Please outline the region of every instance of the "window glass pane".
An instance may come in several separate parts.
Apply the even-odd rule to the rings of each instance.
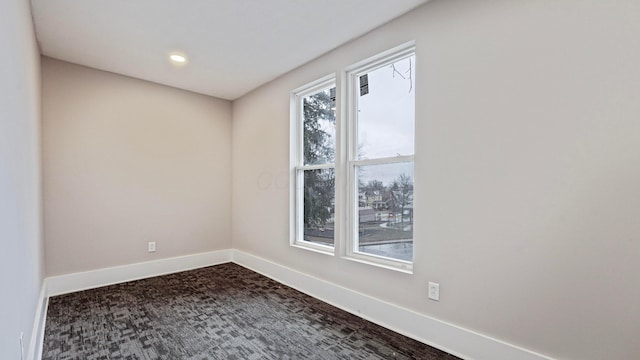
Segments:
[[[358,236],[357,251],[374,255],[400,260],[413,261],[413,191],[414,187],[413,174],[413,162],[403,162],[390,164],[357,166],[356,170],[358,182],[357,186],[359,207],[358,214]]]
[[[333,246],[334,242],[335,177],[335,170],[331,168],[328,169],[304,170],[304,183],[303,240],[311,242]]]
[[[357,79],[359,89],[357,97],[357,147],[358,159],[368,159],[390,157],[401,155],[412,155],[414,151],[415,83],[415,55],[380,68],[363,75]]]
[[[327,164],[334,163],[335,153],[335,88],[330,88],[302,98],[303,134],[303,157],[304,165]]]

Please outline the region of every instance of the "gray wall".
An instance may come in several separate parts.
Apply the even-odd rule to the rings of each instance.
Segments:
[[[639,1],[526,1],[492,0],[478,1],[446,0],[428,4],[256,90],[233,103],[233,175],[232,230],[234,247],[308,274],[412,310],[560,359],[630,359],[640,357],[640,345],[635,338],[640,331],[640,270],[640,220],[640,45]],[[417,46],[415,266],[413,276],[291,247],[289,243],[289,94],[292,89],[394,46],[415,39]],[[441,302],[427,301],[427,281],[440,282]]]
[[[41,290],[43,274],[43,250],[41,234],[40,133],[40,82],[39,55],[35,40],[28,1],[0,1],[0,245],[0,287],[2,291],[2,302],[0,308],[0,359],[20,359],[20,333],[24,333],[24,355],[26,358],[33,328],[38,296]]]
[[[71,273],[223,249],[231,248],[230,221],[230,178],[231,104],[227,101],[46,58],[42,60],[43,183],[46,266],[48,276]],[[148,241],[157,242],[157,253],[147,253]]]

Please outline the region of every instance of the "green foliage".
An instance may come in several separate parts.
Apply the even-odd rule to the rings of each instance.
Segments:
[[[335,176],[334,169],[323,169],[321,170],[309,170],[304,172],[304,180],[305,184],[304,191],[304,220],[305,228],[323,228],[332,215],[333,209],[333,201],[335,189]]]
[[[305,164],[310,164],[333,163],[335,156],[335,148],[330,135],[322,128],[323,122],[335,123],[335,113],[332,108],[333,104],[327,90],[307,97],[303,98],[303,139],[303,152]]]
[[[330,135],[322,128],[327,122],[335,124],[335,113],[333,109],[333,104],[328,90],[303,98],[303,152],[305,164],[314,164],[333,163],[335,158],[335,146]],[[323,228],[333,213],[333,202],[335,190],[335,169],[323,169],[321,170],[308,170],[304,172],[304,228]]]

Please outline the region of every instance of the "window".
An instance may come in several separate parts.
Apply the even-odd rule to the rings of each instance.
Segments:
[[[334,245],[346,258],[411,272],[413,259],[415,82],[415,57],[413,44],[406,44],[347,68],[338,94],[345,99],[337,104],[347,104],[338,114],[344,114],[343,119],[336,119],[336,76],[329,76],[302,87],[292,92],[292,125],[291,152],[292,174],[291,205],[292,211],[291,244],[309,249],[334,254]]]
[[[386,53],[347,69],[348,99],[347,103],[348,145],[347,171],[348,175],[349,228],[346,255],[356,259],[410,271],[413,260],[414,149],[415,101],[415,62],[414,47],[410,45]]]
[[[292,195],[294,212],[292,244],[326,252],[333,252],[334,240],[335,195],[336,115],[335,107],[336,99],[335,77],[330,76],[292,92],[292,118],[294,122],[292,136],[292,160],[294,167],[292,183],[294,187]]]

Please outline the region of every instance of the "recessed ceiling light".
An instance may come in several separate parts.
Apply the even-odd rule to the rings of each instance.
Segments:
[[[169,57],[171,61],[177,64],[184,64],[186,61],[187,60],[185,56],[180,54],[172,53]]]

